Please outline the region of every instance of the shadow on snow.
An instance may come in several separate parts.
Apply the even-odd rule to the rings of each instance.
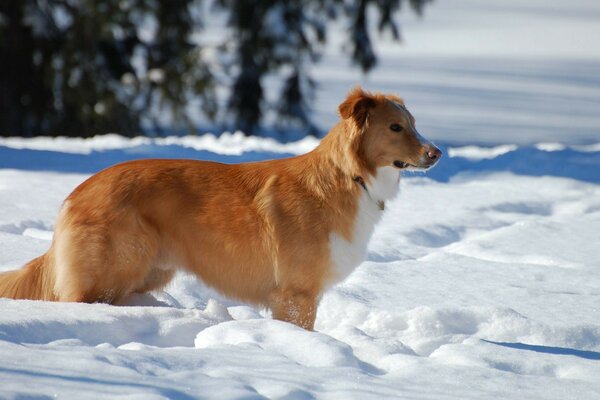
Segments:
[[[551,346],[535,345],[520,343],[502,342],[498,342],[482,339],[483,342],[500,346],[514,349],[532,351],[540,353],[559,355],[569,355],[591,360],[600,360],[600,352],[581,350],[569,348],[555,347]]]
[[[197,150],[176,145],[143,145],[127,148],[102,151],[94,151],[88,154],[78,154],[44,150],[16,149],[0,146],[0,168],[9,168],[34,171],[50,171],[74,173],[93,173],[117,163],[130,160],[149,158],[174,158],[197,159],[230,163],[236,163],[288,157],[292,154],[265,152],[246,152],[239,155],[224,155],[205,150]],[[566,177],[588,182],[600,183],[600,151],[584,152],[567,148],[556,151],[546,151],[531,147],[521,147],[490,159],[471,159],[463,157],[444,157],[436,167],[424,176],[445,183],[458,174],[471,173],[510,172],[521,175]],[[408,177],[423,174],[407,173]],[[442,144],[441,149],[446,150]]]

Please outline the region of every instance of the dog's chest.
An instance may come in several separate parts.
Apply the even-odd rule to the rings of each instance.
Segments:
[[[348,240],[342,236],[334,232],[330,233],[330,251],[332,274],[330,285],[335,284],[343,280],[361,263],[365,260],[367,253],[367,246],[375,225],[381,217],[382,211],[376,202],[371,199],[365,191],[361,196],[359,200],[358,208],[351,240]]]
[[[395,197],[398,191],[399,173],[396,169],[389,167],[378,168],[376,178],[371,179],[366,184],[366,190],[362,191],[358,203],[358,209],[354,220],[352,236],[350,241],[333,231],[330,235],[330,241],[331,279],[328,283],[332,285],[344,280],[348,275],[366,259],[368,243],[373,232],[375,226],[382,216],[383,211],[380,205],[382,201],[389,200]]]

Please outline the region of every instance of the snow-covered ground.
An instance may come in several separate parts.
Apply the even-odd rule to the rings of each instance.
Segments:
[[[408,16],[403,26],[406,48],[384,47],[380,68],[364,79],[346,66],[346,60],[331,52],[315,71],[319,83],[314,115],[324,129],[335,121],[335,108],[351,85],[361,80],[370,89],[400,93],[416,116],[422,133],[438,142],[446,154],[437,167],[425,175],[408,175],[402,180],[400,196],[386,207],[386,213],[370,244],[368,259],[344,282],[328,291],[321,301],[314,333],[271,319],[267,312],[223,298],[188,275],[179,275],[164,292],[132,298],[123,306],[51,303],[0,299],[0,398],[15,399],[247,399],[260,398],[299,399],[405,398],[412,399],[600,399],[600,90],[600,7],[598,1],[502,1],[447,0],[431,3],[422,22]],[[316,138],[283,144],[264,138],[246,138],[242,134],[152,139],[126,139],[113,135],[88,139],[0,139],[0,270],[14,269],[48,249],[57,212],[63,198],[90,174],[119,161],[143,157],[194,158],[238,162],[288,156],[308,151],[317,144]]]
[[[319,308],[315,333],[270,319],[266,312],[220,297],[190,276],[179,275],[164,293],[133,298],[124,306],[49,303],[0,299],[0,398],[159,398],[180,399],[203,398],[462,398],[594,398],[600,396],[600,249],[600,149],[584,152],[576,149],[549,151],[532,148],[496,149],[470,147],[448,149],[449,155],[434,172],[470,163],[473,171],[440,175],[436,180],[420,176],[406,177],[401,184],[401,196],[390,205],[371,243],[368,259],[345,282],[326,293]],[[8,270],[47,250],[55,218],[61,200],[89,174],[0,168],[0,270]],[[34,154],[52,154],[57,158],[78,155],[83,171],[87,164],[81,160],[111,160],[118,142],[122,153],[148,156],[185,153],[185,147],[152,143],[137,146],[125,139],[106,137],[89,141],[87,150],[78,142],[60,141],[65,152],[0,148],[0,156],[22,154],[21,162],[36,170],[42,168]],[[582,156],[594,172],[588,180],[549,176],[535,177],[507,172],[507,168],[486,169],[487,164],[505,157],[517,164],[539,159],[536,175],[557,175],[544,167],[558,163],[568,171],[578,168]],[[261,151],[279,157],[280,145],[265,140]],[[87,153],[95,144],[113,149]],[[21,146],[39,147],[41,142],[21,142]],[[238,160],[262,153],[239,153]],[[189,150],[201,155],[205,150]]]

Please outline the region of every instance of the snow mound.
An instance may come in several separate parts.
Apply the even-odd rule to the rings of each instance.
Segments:
[[[322,333],[316,332],[309,332],[303,329],[281,321],[260,319],[262,320],[231,321],[212,326],[200,332],[195,339],[196,348],[202,349],[225,345],[234,346],[256,346],[265,351],[279,354],[301,365],[309,367],[358,367],[358,359],[354,356],[350,346]]]
[[[46,137],[23,138],[19,137],[0,137],[0,146],[15,149],[25,149],[45,151],[52,151],[75,154],[90,154],[94,152],[152,146],[178,146],[200,151],[204,150],[223,155],[240,155],[246,152],[264,152],[292,154],[299,154],[311,151],[320,141],[314,137],[308,136],[295,142],[281,143],[271,138],[248,136],[237,130],[235,133],[225,132],[218,136],[208,132],[198,136],[171,136],[159,138],[141,137],[128,138],[115,134],[98,135],[90,138]]]
[[[205,310],[187,309],[178,309],[162,306],[130,306],[116,307],[104,304],[56,303],[33,301],[11,301],[7,299],[0,299],[0,340],[16,343],[45,344],[72,344],[94,346],[105,344],[115,347],[136,343],[158,347],[191,346],[198,331],[231,318],[226,308],[210,301]]]
[[[515,145],[503,145],[491,147],[472,146],[456,147],[452,147],[448,148],[448,156],[452,158],[456,157],[460,157],[473,160],[486,159],[492,159],[515,150],[519,147]],[[540,150],[545,150],[544,148],[540,148]]]

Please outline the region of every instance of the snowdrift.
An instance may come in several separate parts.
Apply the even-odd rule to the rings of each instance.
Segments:
[[[164,292],[134,297],[118,307],[101,304],[66,304],[0,299],[0,397],[9,398],[245,399],[258,398],[306,399],[319,398],[525,398],[536,399],[594,398],[600,394],[600,328],[597,299],[600,294],[598,239],[600,224],[600,145],[583,147],[542,144],[530,146],[444,146],[446,156],[430,174],[406,176],[401,183],[401,195],[390,204],[369,246],[369,258],[344,282],[323,295],[314,333],[271,319],[268,312],[224,298],[191,277],[180,273]],[[281,144],[270,139],[244,138],[240,133],[231,135],[151,139],[126,139],[113,135],[84,140],[63,139],[0,139],[0,271],[15,268],[48,248],[58,207],[66,195],[92,172],[116,162],[143,157],[190,157],[235,162],[287,156],[310,150],[318,141],[308,138],[299,143]]]

